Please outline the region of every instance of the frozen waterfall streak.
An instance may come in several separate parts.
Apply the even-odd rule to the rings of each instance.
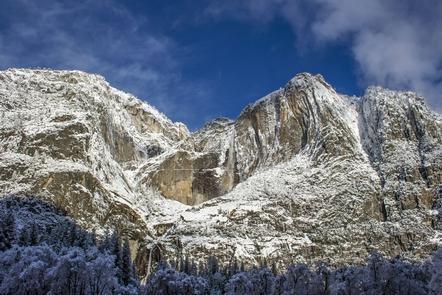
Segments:
[[[146,284],[151,273],[152,263],[152,255],[156,248],[160,251],[160,256],[161,254],[161,244],[167,237],[171,231],[176,225],[175,223],[171,228],[170,228],[160,237],[152,241],[152,246],[149,251],[149,255],[147,269],[145,277],[140,281],[144,284]]]
[[[161,251],[161,249],[159,248],[157,243],[155,242],[149,251],[149,255],[148,262],[147,271],[145,276],[142,280],[141,282],[144,284],[148,283],[147,282],[151,272],[151,268],[152,254],[156,247]]]

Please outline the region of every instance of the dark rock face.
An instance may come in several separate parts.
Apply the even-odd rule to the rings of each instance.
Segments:
[[[73,71],[25,70],[0,71],[0,193],[36,194],[62,207],[83,226],[92,229],[115,228],[131,238],[131,246],[138,254],[139,265],[145,264],[147,252],[155,246],[154,257],[174,256],[177,250],[200,260],[212,254],[225,261],[237,258],[251,264],[274,261],[280,263],[328,261],[332,264],[361,263],[372,249],[376,249],[387,255],[404,255],[410,258],[418,258],[427,254],[441,241],[442,125],[440,116],[431,112],[416,94],[369,87],[363,98],[353,98],[338,94],[319,76],[299,74],[281,88],[246,108],[235,121],[224,118],[214,120],[195,133],[190,133],[183,124],[172,122],[153,108],[130,95],[112,88],[99,76]]]

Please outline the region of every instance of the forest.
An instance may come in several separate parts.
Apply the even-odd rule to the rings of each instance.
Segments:
[[[442,294],[442,248],[437,249],[431,257],[421,262],[410,262],[398,257],[392,259],[383,257],[378,253],[373,253],[368,257],[365,265],[334,268],[323,263],[310,267],[304,264],[293,264],[283,272],[278,272],[275,265],[261,265],[247,268],[240,262],[234,259],[227,265],[222,265],[216,258],[216,253],[204,263],[195,263],[187,256],[180,256],[173,260],[159,262],[155,270],[145,281],[138,277],[131,259],[129,243],[127,239],[123,239],[114,231],[98,236],[94,233],[83,230],[70,218],[54,206],[35,197],[7,196],[0,199],[0,294],[182,294],[344,294]]]

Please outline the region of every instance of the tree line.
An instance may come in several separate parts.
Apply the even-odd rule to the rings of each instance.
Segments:
[[[248,268],[234,259],[229,265],[221,265],[215,257],[209,257],[206,263],[196,263],[188,257],[180,255],[172,261],[162,261],[143,284],[137,276],[131,257],[128,239],[122,240],[116,232],[101,235],[98,240],[94,232],[90,233],[82,229],[61,211],[52,205],[35,198],[14,197],[10,196],[0,199],[0,294],[189,294],[361,294],[442,294],[442,249],[437,250],[428,260],[418,263],[411,263],[399,258],[387,259],[376,253],[371,254],[366,265],[332,268],[320,263],[314,269],[304,264],[292,264],[283,273],[278,273],[274,265]]]

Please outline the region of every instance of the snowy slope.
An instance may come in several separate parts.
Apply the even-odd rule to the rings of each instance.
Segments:
[[[0,73],[0,192],[36,194],[62,207],[84,227],[102,229],[116,227],[131,238],[139,253],[138,263],[144,264],[147,251],[155,245],[155,255],[175,256],[177,251],[202,259],[214,254],[226,262],[235,257],[251,263],[274,260],[282,264],[298,261],[313,263],[323,259],[333,264],[356,263],[364,261],[369,251],[376,249],[388,255],[403,255],[412,258],[426,256],[441,240],[441,225],[438,211],[442,205],[440,188],[442,165],[442,121],[440,116],[431,112],[420,97],[411,92],[396,92],[372,86],[361,99],[338,94],[320,75],[299,74],[281,88],[245,108],[235,121],[221,118],[207,124],[200,130],[191,134],[183,124],[172,122],[154,108],[132,96],[113,88],[100,76],[74,71],[11,69]]]

